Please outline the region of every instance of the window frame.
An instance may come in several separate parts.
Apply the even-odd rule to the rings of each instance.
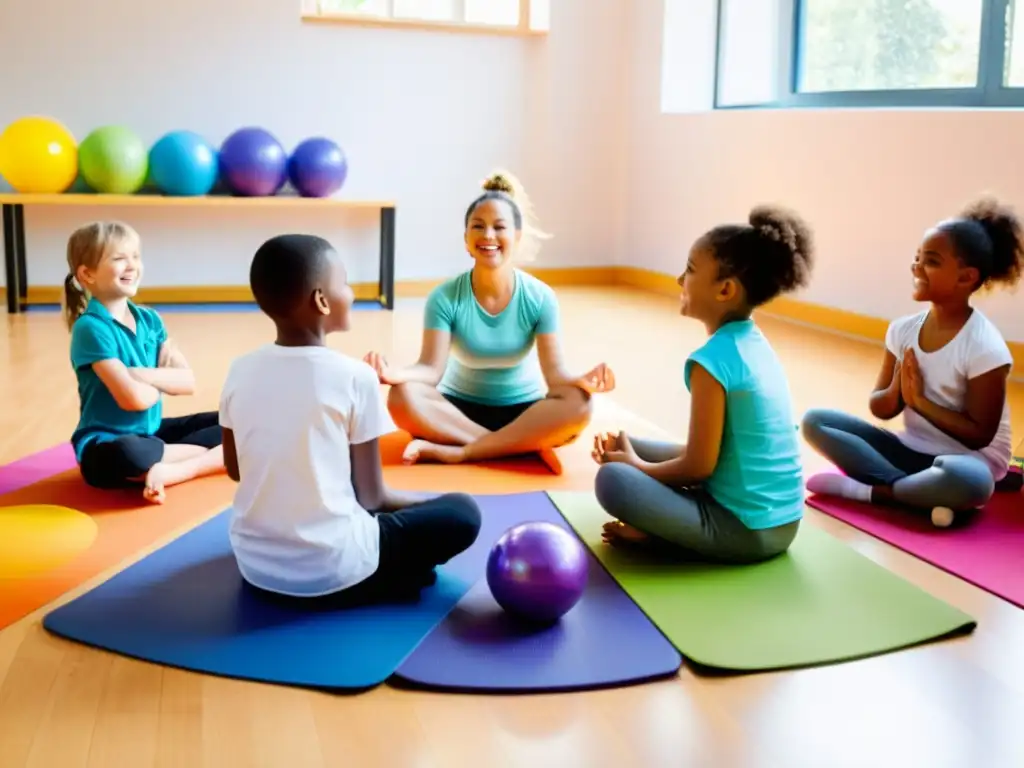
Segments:
[[[510,25],[465,21],[465,2],[458,2],[457,6],[462,10],[463,19],[436,19],[398,16],[394,16],[394,0],[386,0],[386,13],[382,15],[364,13],[321,11],[317,0],[302,0],[301,21],[308,23],[330,23],[356,26],[398,28],[521,37],[546,37],[549,33],[548,27],[534,27],[532,10],[533,0],[518,0],[519,10],[518,24]]]
[[[936,108],[1024,108],[1024,86],[1003,86],[1003,77],[1007,60],[1008,34],[1005,22],[1012,0],[982,0],[981,34],[977,83],[971,88],[836,91],[805,93],[798,90],[803,41],[804,6],[808,0],[779,0],[779,18],[777,90],[779,97],[771,101],[747,104],[721,104],[720,97],[723,43],[724,0],[717,0],[716,48],[717,52],[714,71],[713,110],[831,108],[849,109],[868,108],[913,109]],[[1014,12],[1024,12],[1023,7]]]

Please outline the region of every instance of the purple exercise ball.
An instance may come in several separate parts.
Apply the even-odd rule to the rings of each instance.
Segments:
[[[563,528],[547,522],[529,522],[512,527],[502,535],[491,550],[487,563],[486,578],[493,597],[504,610],[517,618],[540,623],[553,623],[575,606],[582,596],[588,582],[588,558],[584,547],[575,536]]]
[[[341,148],[332,140],[321,137],[313,137],[305,140],[296,148],[288,162],[288,178],[299,194],[306,197],[329,197],[342,187],[347,177],[347,159]]]
[[[247,127],[234,132],[224,141],[219,154],[220,174],[227,188],[235,195],[250,197],[273,196],[282,188],[287,180],[287,153],[284,147],[274,136],[264,129],[256,127]]]

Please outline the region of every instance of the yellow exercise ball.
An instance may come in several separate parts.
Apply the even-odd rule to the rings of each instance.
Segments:
[[[91,517],[79,511],[58,505],[32,504],[20,506],[0,506],[0,595],[4,583],[37,577],[66,564],[90,548],[98,535],[98,526]]]
[[[76,140],[69,130],[56,120],[41,116],[29,116],[18,119],[8,126],[0,136],[0,174],[17,192],[26,194],[63,193],[75,182],[78,172],[78,149]]]

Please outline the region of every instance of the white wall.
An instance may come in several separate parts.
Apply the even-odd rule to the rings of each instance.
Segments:
[[[615,204],[626,176],[621,154],[627,117],[621,109],[627,87],[626,0],[561,0],[553,4],[550,36],[536,39],[300,23],[298,0],[185,0],[155,4],[115,0],[53,4],[24,0],[0,2],[1,127],[24,114],[47,114],[62,120],[80,140],[100,124],[120,123],[132,127],[149,144],[169,129],[196,129],[217,144],[238,127],[256,124],[270,129],[290,149],[309,134],[336,138],[349,156],[350,170],[343,197],[397,200],[397,277],[408,279],[448,276],[467,264],[462,241],[462,216],[485,174],[498,164],[518,172],[534,198],[544,226],[556,235],[542,255],[544,266],[612,263],[625,224]],[[100,217],[124,217],[143,233],[148,285],[244,285],[250,256],[265,237],[284,231],[309,231],[329,237],[347,254],[354,282],[377,280],[377,214],[90,207],[84,208],[26,208],[30,283],[57,286],[66,272],[63,250],[68,233],[81,222]]]
[[[742,220],[754,204],[776,201],[798,209],[816,229],[818,262],[813,284],[800,299],[887,319],[917,308],[910,300],[909,265],[922,233],[930,224],[954,214],[977,193],[992,191],[1024,212],[1024,176],[1019,172],[1024,151],[1024,114],[1019,111],[909,110],[757,110],[665,115],[661,113],[662,0],[634,3],[631,36],[631,119],[628,131],[629,160],[627,262],[674,275],[681,271],[690,242],[709,227],[724,221]],[[983,298],[980,305],[1010,340],[1024,341],[1024,293]]]

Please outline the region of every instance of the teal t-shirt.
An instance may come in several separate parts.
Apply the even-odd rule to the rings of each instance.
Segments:
[[[443,393],[477,403],[496,406],[517,404],[542,399],[547,390],[535,351],[535,336],[557,332],[558,326],[558,305],[554,291],[543,282],[525,272],[516,270],[514,293],[507,307],[496,316],[486,312],[473,295],[470,271],[458,276],[433,289],[427,300],[424,321],[426,329],[445,331],[451,333],[451,352],[439,389]]]
[[[125,435],[153,435],[159,427],[162,419],[162,402],[158,401],[146,411],[126,411],[119,406],[113,396],[91,367],[93,363],[114,358],[121,360],[128,367],[157,368],[160,348],[167,338],[166,328],[156,311],[129,303],[129,310],[135,319],[137,329],[135,333],[116,320],[103,305],[93,299],[71,328],[70,360],[77,378],[80,403],[80,420],[71,440],[79,462],[85,446],[94,441],[115,439]]]
[[[685,368],[685,383],[689,390],[693,363],[698,363],[723,386],[726,394],[725,421],[719,460],[712,475],[703,486],[716,501],[731,511],[750,529],[766,529],[790,523],[803,517],[805,493],[800,448],[792,414],[788,381],[780,360],[767,340],[752,320],[727,323],[715,332],[704,345],[688,358]]]

